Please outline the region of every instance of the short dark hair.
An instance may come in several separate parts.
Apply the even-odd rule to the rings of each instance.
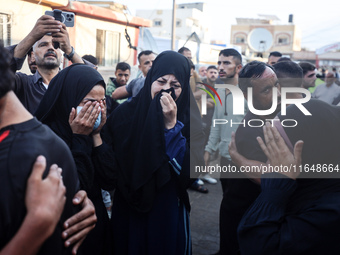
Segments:
[[[272,53],[271,51],[268,58],[272,56],[277,57],[282,57],[282,54],[281,53],[277,51],[273,51]]]
[[[98,61],[97,58],[92,55],[91,55],[87,54],[89,55],[84,55],[82,58],[88,61],[96,66],[98,65]]]
[[[179,53],[183,55],[183,52],[186,51],[192,51],[190,49],[185,47],[181,47],[178,51],[178,53]]]
[[[223,56],[227,57],[232,56],[234,60],[236,60],[235,62],[238,64],[242,64],[242,57],[240,53],[236,50],[232,48],[227,48],[229,49],[224,49],[220,51],[219,56],[223,55]]]
[[[303,71],[303,75],[304,75],[309,71],[313,71],[317,68],[314,65],[308,62],[300,62],[299,65],[302,69]]]
[[[129,70],[130,72],[131,68],[130,65],[128,63],[124,62],[119,62],[116,67],[116,70],[119,70],[117,69],[124,71]]]
[[[10,64],[12,57],[8,50],[4,48],[2,40],[0,40],[0,98],[1,98],[7,94],[7,93],[13,89],[14,81],[15,77],[13,72],[10,68]]]
[[[33,47],[31,47],[27,53],[27,56],[31,56],[31,55],[33,51]]]
[[[247,88],[252,87],[251,80],[255,78],[259,78],[264,72],[267,67],[273,70],[275,70],[271,66],[263,62],[257,61],[252,61],[244,66],[240,71],[239,76],[239,85],[240,89],[244,92],[247,92]]]
[[[273,66],[275,72],[279,81],[280,86],[283,87],[301,87],[301,86],[303,79],[303,71],[301,67],[299,65],[292,61],[281,61],[283,62],[278,62],[275,64]]]
[[[213,69],[218,70],[216,66],[214,65],[210,65],[209,67],[208,65],[207,71],[211,69]]]
[[[140,64],[140,57],[144,55],[156,54],[154,52],[149,50],[144,50],[146,51],[141,51],[138,55],[138,60]]]
[[[288,57],[280,57],[282,58],[278,59],[277,63],[280,62],[289,61],[293,61]]]

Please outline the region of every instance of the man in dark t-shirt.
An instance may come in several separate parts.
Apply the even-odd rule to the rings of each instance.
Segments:
[[[221,254],[239,254],[239,247],[237,237],[237,227],[247,209],[255,200],[260,193],[261,189],[254,178],[259,178],[260,174],[250,176],[243,173],[236,173],[239,178],[230,180],[228,184],[228,191],[224,196],[225,201],[223,210],[228,214],[228,218],[224,224],[227,228],[224,235],[228,236],[228,240],[220,240],[229,243],[225,250],[221,250]],[[260,161],[265,163],[267,159],[257,142],[256,137],[258,136],[263,137],[262,127],[253,127],[259,125],[266,119],[273,119],[281,107],[277,107],[276,111],[270,115],[264,116],[258,116],[249,111],[246,115],[243,121],[244,124],[240,124],[232,141],[233,146],[229,146],[229,153],[234,163],[239,167],[246,165],[243,159]],[[253,87],[253,105],[256,110],[266,110],[271,108],[272,104],[272,96],[273,90],[278,84],[278,80],[273,70],[273,68],[263,62],[253,61],[242,68],[239,74],[239,86],[247,98],[247,87]],[[238,153],[242,157],[234,158],[233,145],[235,149],[235,139]]]
[[[62,223],[78,211],[77,207],[73,206],[72,199],[79,187],[79,183],[75,165],[70,152],[64,142],[59,138],[47,127],[39,122],[34,118],[20,123],[5,126],[1,125],[1,135],[5,132],[9,132],[8,136],[0,143],[0,169],[7,170],[2,172],[0,180],[1,193],[0,198],[0,208],[7,209],[1,212],[1,219],[0,227],[1,231],[0,238],[0,244],[1,248],[15,235],[26,213],[25,200],[25,188],[31,167],[38,155],[44,155],[49,165],[53,162],[58,164],[63,170],[62,176],[66,189],[66,202],[60,222]],[[39,254],[68,254],[71,252],[65,248],[61,236],[63,229],[62,224],[58,224],[53,234],[42,246]]]
[[[264,111],[272,108],[272,105],[276,102],[271,112],[266,115],[256,114],[249,111],[244,118],[244,125],[239,125],[234,142],[229,148],[229,152],[236,165],[241,166],[248,166],[252,167],[257,166],[258,172],[246,173],[249,179],[244,179],[242,184],[237,192],[238,196],[243,196],[242,203],[238,203],[239,212],[237,220],[237,226],[245,212],[258,196],[261,190],[259,185],[255,183],[260,182],[261,170],[260,165],[266,165],[267,158],[260,147],[257,141],[257,137],[264,139],[262,126],[265,124],[266,120],[274,119],[277,114],[281,109],[280,104],[281,93],[277,88],[280,82],[280,87],[293,87],[300,88],[302,83],[303,73],[301,68],[295,62],[281,62],[276,64],[272,67],[261,62],[253,61],[245,66],[241,71],[239,85],[247,99],[248,87],[253,88],[252,99],[253,108],[260,111]],[[291,98],[302,99],[301,93],[289,93],[287,97]],[[235,153],[235,139],[238,153]],[[278,100],[273,102],[273,98]]]
[[[47,126],[43,125],[32,116],[20,102],[12,90],[14,81],[14,75],[9,69],[10,54],[0,45],[0,64],[2,71],[0,78],[0,114],[1,118],[0,127],[0,227],[0,250],[14,242],[13,248],[21,248],[30,245],[27,241],[29,234],[40,233],[32,240],[32,245],[41,246],[38,254],[71,254],[72,245],[65,245],[62,235],[66,238],[73,237],[72,233],[65,228],[64,222],[67,221],[69,227],[74,226],[75,233],[83,237],[75,238],[76,242],[85,237],[91,227],[80,219],[85,218],[92,221],[89,216],[95,213],[88,214],[83,210],[76,215],[79,219],[71,218],[82,208],[88,208],[88,199],[77,193],[79,186],[78,176],[72,155],[65,143],[50,130]],[[25,235],[20,230],[30,206],[27,202],[32,200],[26,198],[26,185],[34,162],[39,155],[44,155],[47,163],[47,169],[55,163],[63,169],[61,177],[66,188],[66,202],[62,214],[54,231],[46,235],[44,226],[45,214],[58,215],[50,208],[46,208],[38,215],[33,217],[34,221],[30,223],[32,232]],[[79,221],[86,225],[81,226],[83,233],[79,233]],[[78,202],[72,201],[76,194]],[[24,254],[35,254],[27,250]],[[48,170],[42,176],[45,180]],[[91,209],[94,211],[93,205],[90,205]],[[81,207],[73,204],[81,204]],[[14,253],[13,249],[8,253]],[[69,235],[65,236],[66,231]]]
[[[263,134],[262,127],[267,119],[273,119],[280,110],[280,92],[277,88],[279,84],[278,79],[272,67],[262,62],[254,61],[246,65],[240,72],[240,80],[239,85],[245,96],[247,99],[248,88],[251,87],[253,91],[252,94],[253,108],[260,111],[264,111],[270,109],[273,103],[273,93],[277,93],[275,96],[279,98],[276,102],[275,110],[267,115],[257,115],[249,111],[244,118],[244,125],[239,125],[235,138],[238,152],[246,158],[250,160],[256,160],[265,163],[267,159],[255,138],[259,136],[263,138]],[[238,162],[238,166],[244,164],[244,162]]]

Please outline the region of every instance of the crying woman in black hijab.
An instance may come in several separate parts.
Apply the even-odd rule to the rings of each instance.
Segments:
[[[202,127],[199,113],[189,86],[190,72],[190,66],[188,60],[178,52],[166,51],[158,55],[147,75],[144,86],[140,93],[130,101],[123,104],[115,110],[108,120],[105,132],[106,137],[112,146],[117,164],[115,185],[116,189],[113,202],[111,223],[114,235],[113,240],[116,254],[190,254],[191,250],[188,213],[190,206],[186,189],[190,182],[190,157],[203,158],[203,145],[196,146],[195,150],[190,150],[190,141],[194,136],[203,138]],[[193,102],[192,107],[189,102]]]
[[[105,162],[110,161],[112,166],[113,157],[111,149],[102,142],[100,134],[101,129],[106,121],[105,88],[105,84],[102,77],[97,71],[90,67],[82,64],[75,64],[58,73],[52,80],[49,87],[40,104],[35,114],[37,118],[52,129],[58,136],[64,140],[71,150],[77,169],[81,186],[88,194],[95,207],[98,220],[95,228],[91,232],[81,247],[86,254],[105,254],[103,252],[108,249],[105,243],[106,233],[105,229],[108,225],[109,220],[106,211],[101,195],[100,176],[98,175],[99,169],[105,167]]]

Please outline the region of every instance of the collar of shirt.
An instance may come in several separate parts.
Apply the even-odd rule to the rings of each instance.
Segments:
[[[42,77],[38,71],[38,69],[33,76],[33,81],[35,85],[37,83],[40,82],[42,83]]]
[[[226,94],[227,95],[231,94],[231,91],[230,90],[226,88],[225,90]],[[235,86],[239,88],[239,85],[233,85]],[[227,84],[230,85],[232,84]]]

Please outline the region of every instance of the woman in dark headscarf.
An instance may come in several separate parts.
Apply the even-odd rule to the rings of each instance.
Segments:
[[[286,170],[292,169],[288,172],[263,174],[261,181],[262,192],[243,218],[238,228],[241,254],[340,254],[340,161],[340,107],[335,107],[318,100],[311,100],[303,105],[312,115],[306,117],[297,106],[293,105],[288,107],[286,116],[278,115],[279,121],[272,121],[277,129],[272,128],[268,124],[264,131],[266,144],[260,141],[261,146],[272,166],[286,166]],[[298,166],[294,171],[294,164]],[[279,122],[285,121],[282,126]]]
[[[105,131],[108,140],[112,145],[115,155],[117,166],[115,185],[116,189],[113,201],[111,222],[114,234],[114,249],[116,254],[191,254],[191,245],[188,213],[190,208],[188,196],[186,189],[190,184],[190,161],[200,160],[203,166],[203,136],[199,113],[189,86],[190,68],[188,60],[180,54],[172,51],[167,51],[158,55],[149,71],[143,88],[136,97],[118,107],[108,120]],[[195,149],[190,151],[190,144]]]
[[[108,160],[112,166],[113,157],[111,149],[106,145],[102,143],[100,131],[106,121],[105,96],[105,84],[102,77],[97,71],[90,67],[82,64],[75,64],[58,73],[52,80],[47,91],[42,100],[35,114],[38,119],[49,126],[57,135],[63,139],[70,148],[75,161],[80,181],[81,188],[87,192],[89,197],[94,204],[98,220],[95,228],[90,233],[85,241],[80,248],[83,254],[110,254],[108,238],[109,228],[108,229],[109,221],[102,199],[100,185],[99,187],[100,177],[97,172]]]

